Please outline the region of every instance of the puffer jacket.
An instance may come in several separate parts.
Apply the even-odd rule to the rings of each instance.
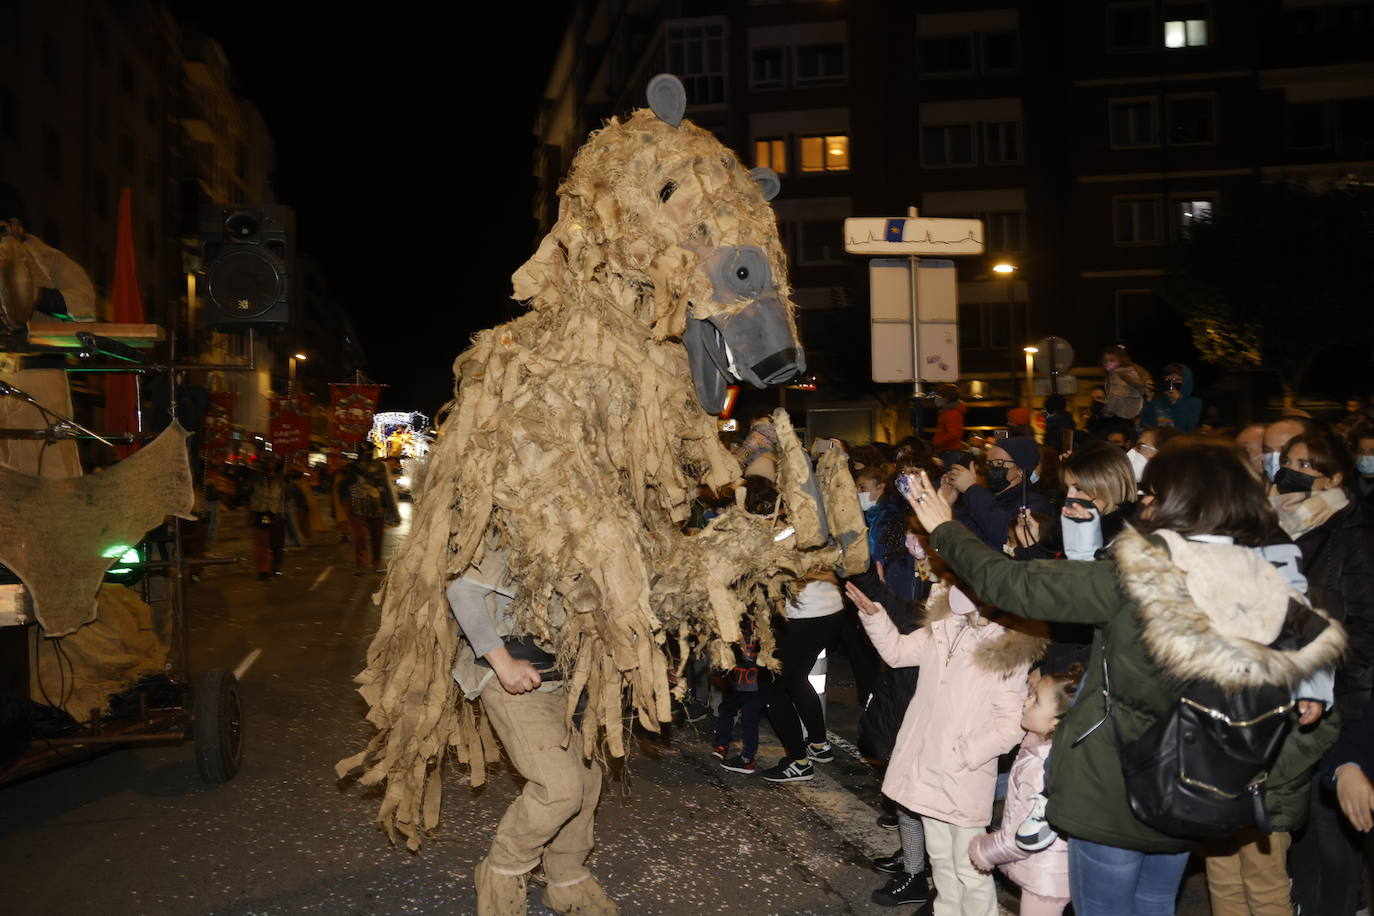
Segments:
[[[1336,673],[1335,707],[1344,724],[1359,720],[1374,688],[1374,515],[1358,502],[1353,501],[1324,524],[1298,538],[1296,543],[1302,554],[1301,570],[1308,580],[1308,596],[1312,604],[1323,609],[1344,626],[1349,639],[1349,651]]]
[[[1000,826],[996,831],[974,839],[969,848],[973,863],[986,870],[997,866],[1020,888],[1043,897],[1066,898],[1070,896],[1067,841],[1061,836],[1050,846],[1037,852],[1024,851],[1016,844],[1015,833],[1034,807],[1034,796],[1043,793],[1045,764],[1050,755],[1052,743],[1028,732],[1009,774],[1007,795]]]
[[[931,545],[985,601],[1027,618],[1093,625],[1095,640],[1078,700],[1060,722],[1049,774],[1047,818],[1059,832],[1100,844],[1150,853],[1176,853],[1191,849],[1192,841],[1158,832],[1134,818],[1126,792],[1114,730],[1123,742],[1134,741],[1177,703],[1185,682],[1202,679],[1233,688],[1262,684],[1293,686],[1313,673],[1334,665],[1346,647],[1342,627],[1288,592],[1280,574],[1244,546],[1220,551],[1247,572],[1264,597],[1264,608],[1226,605],[1225,613],[1265,615],[1264,628],[1279,625],[1280,637],[1268,646],[1252,639],[1226,635],[1213,613],[1194,601],[1185,572],[1173,560],[1166,535],[1143,536],[1129,528],[1116,540],[1111,559],[1091,562],[1036,561],[1022,564],[984,546],[963,526],[949,521],[932,532]],[[1104,644],[1111,678],[1115,728],[1104,722],[1103,667]],[[1291,772],[1300,749],[1290,735],[1273,769]],[[1271,595],[1277,596],[1278,620],[1273,619]],[[1215,577],[1223,588],[1237,577]]]
[[[909,810],[960,827],[982,827],[991,821],[999,756],[1013,748],[1024,734],[1020,726],[1029,666],[1043,650],[1045,640],[990,622],[978,627],[950,613],[946,590],[942,585],[928,601],[926,623],[919,629],[903,636],[886,614],[861,615],[864,627],[883,660],[894,667],[920,666],[921,672],[914,695],[904,717],[882,787],[884,794]]]

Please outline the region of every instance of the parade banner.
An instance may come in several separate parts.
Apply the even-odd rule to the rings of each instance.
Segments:
[[[210,400],[204,420],[203,453],[207,462],[212,466],[219,466],[229,460],[231,448],[231,430],[233,422],[236,393],[231,391],[210,391]]]
[[[364,440],[372,428],[373,419],[380,393],[380,385],[368,385],[333,383],[331,387],[331,447],[328,457],[329,469],[334,472],[346,462],[341,453],[355,451],[358,443]]]
[[[310,418],[310,394],[272,399],[272,410],[270,436],[275,456],[284,459],[289,466],[305,467],[308,462],[311,423]]]

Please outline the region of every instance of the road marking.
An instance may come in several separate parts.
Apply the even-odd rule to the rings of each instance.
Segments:
[[[785,784],[804,805],[811,808],[833,829],[870,858],[876,858],[891,855],[896,833],[879,827],[876,822],[880,813],[826,773],[822,765],[814,765],[812,781]]]
[[[309,588],[310,591],[314,591],[317,587],[325,581],[332,572],[335,567],[331,565],[328,566],[322,571]]]
[[[236,680],[241,680],[246,673],[262,654],[262,648],[256,648],[249,652],[234,670],[234,675]]]

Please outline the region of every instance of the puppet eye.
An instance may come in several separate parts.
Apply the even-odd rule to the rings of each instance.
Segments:
[[[737,278],[742,281],[747,280],[749,276],[749,271],[747,267],[741,266],[736,271]]]
[[[659,190],[659,198],[661,202],[666,203],[678,187],[674,182],[669,181]]]

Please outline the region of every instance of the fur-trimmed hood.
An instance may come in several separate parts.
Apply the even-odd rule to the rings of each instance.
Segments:
[[[1149,539],[1128,526],[1116,540],[1113,551],[1124,592],[1137,603],[1144,644],[1152,660],[1179,680],[1207,680],[1228,689],[1277,684],[1292,687],[1315,672],[1336,665],[1346,648],[1344,629],[1296,592],[1289,592],[1280,574],[1244,546],[1191,543],[1173,532],[1161,532]]]
[[[974,664],[982,670],[1005,677],[1023,666],[1035,664],[1042,657],[1049,642],[1049,629],[1047,624],[979,606],[981,614],[1002,632],[983,640],[974,653]],[[942,583],[933,588],[926,603],[921,625],[927,627],[938,621],[954,617],[950,606],[948,585]]]

